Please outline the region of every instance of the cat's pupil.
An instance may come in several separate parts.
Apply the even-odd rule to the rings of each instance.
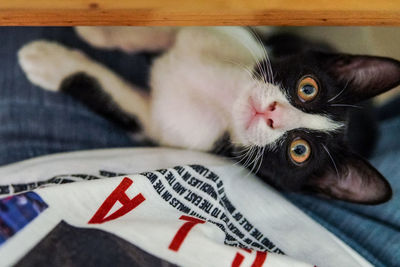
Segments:
[[[301,90],[302,90],[303,93],[307,95],[310,95],[314,94],[315,90],[314,86],[310,85],[304,85]]]
[[[296,146],[293,150],[295,154],[300,156],[304,154],[306,152],[307,148],[303,145],[300,144]]]

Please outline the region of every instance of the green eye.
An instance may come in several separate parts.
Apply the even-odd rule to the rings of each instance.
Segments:
[[[299,164],[303,163],[309,158],[311,153],[311,149],[307,141],[303,139],[299,138],[293,140],[290,146],[289,153],[290,157],[294,162]]]
[[[313,78],[309,77],[304,77],[299,83],[298,85],[297,92],[299,99],[303,102],[308,102],[312,100],[317,96],[318,92],[318,85],[316,81]]]

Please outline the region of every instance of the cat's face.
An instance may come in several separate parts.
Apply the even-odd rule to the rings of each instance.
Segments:
[[[238,99],[233,108],[233,122],[232,139],[236,143],[257,148],[257,152],[248,155],[258,174],[279,188],[294,191],[310,191],[334,198],[363,203],[378,203],[388,200],[391,196],[390,186],[380,173],[363,159],[349,150],[345,140],[347,110],[357,102],[369,98],[394,87],[400,83],[400,63],[390,59],[374,57],[331,54],[316,52],[306,52],[274,61],[270,66],[266,60],[255,67],[255,81]]]

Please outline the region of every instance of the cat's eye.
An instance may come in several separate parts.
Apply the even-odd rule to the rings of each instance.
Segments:
[[[311,149],[309,144],[306,140],[299,138],[293,140],[290,146],[289,150],[289,154],[292,161],[297,164],[301,164],[307,161],[310,156],[311,152]]]
[[[306,76],[301,79],[299,83],[298,82],[297,92],[299,99],[303,102],[308,102],[312,100],[317,96],[319,88],[318,89],[318,84],[315,79],[309,76]]]

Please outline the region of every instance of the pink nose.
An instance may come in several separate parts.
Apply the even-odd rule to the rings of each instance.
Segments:
[[[280,104],[275,101],[269,105],[264,114],[265,114],[265,119],[267,124],[270,128],[275,129],[280,128],[282,125],[282,116],[283,108]]]

